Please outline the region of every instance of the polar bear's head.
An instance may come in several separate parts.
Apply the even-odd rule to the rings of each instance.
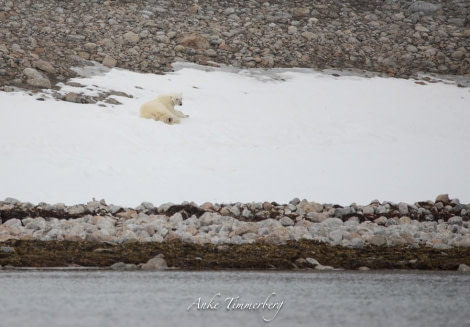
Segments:
[[[182,93],[171,93],[170,96],[172,100],[174,106],[178,105],[181,106],[182,106]]]

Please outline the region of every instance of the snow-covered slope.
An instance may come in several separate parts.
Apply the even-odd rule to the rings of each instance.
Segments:
[[[445,83],[417,84],[412,80],[347,75],[339,76],[307,70],[248,70],[212,69],[189,64],[178,64],[175,72],[167,75],[140,74],[118,69],[95,71],[93,76],[74,79],[85,87],[63,86],[61,92],[85,92],[89,94],[110,90],[122,91],[134,98],[114,96],[123,105],[78,104],[55,100],[47,94],[30,95],[25,92],[0,93],[0,198],[13,197],[23,201],[74,204],[104,198],[107,202],[125,206],[135,206],[144,201],[155,203],[194,201],[200,204],[207,201],[214,202],[288,201],[296,197],[327,203],[349,204],[353,202],[365,204],[375,199],[410,202],[435,198],[438,193],[448,193],[464,202],[470,202],[470,175],[468,171],[470,155],[470,90]],[[159,94],[173,91],[184,92],[183,106],[178,109],[191,116],[174,126],[139,118],[139,105]],[[41,96],[47,101],[37,101]]]

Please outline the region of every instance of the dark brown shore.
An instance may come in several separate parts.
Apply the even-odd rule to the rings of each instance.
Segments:
[[[391,247],[368,246],[362,249],[354,249],[323,244],[312,241],[289,242],[283,245],[259,243],[238,245],[199,245],[182,242],[158,243],[129,243],[117,245],[94,242],[46,241],[26,241],[11,240],[0,243],[0,247],[8,247],[13,250],[9,252],[0,251],[0,265],[16,267],[108,267],[117,262],[136,264],[143,263],[160,253],[164,254],[169,267],[185,270],[249,269],[266,270],[293,270],[314,268],[304,259],[313,257],[322,264],[341,269],[354,270],[364,267],[372,269],[409,269],[432,270],[456,270],[460,264],[470,265],[470,248],[453,248],[444,251],[427,247],[410,248],[401,246]]]

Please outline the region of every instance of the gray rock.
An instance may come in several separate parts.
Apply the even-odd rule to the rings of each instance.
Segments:
[[[332,231],[328,234],[330,241],[331,239],[331,245],[338,245],[341,243],[343,236],[342,230],[340,229],[336,229]]]
[[[458,268],[458,271],[461,272],[470,273],[470,266],[469,266],[465,264],[460,264]]]
[[[124,41],[131,44],[135,44],[139,42],[140,40],[140,39],[139,35],[131,31],[126,33],[123,36]]]
[[[292,199],[289,203],[291,205],[296,206],[301,202],[299,198],[295,197],[297,198]]]
[[[110,68],[112,68],[116,66],[117,64],[117,60],[110,55],[106,55],[103,59],[102,64],[107,67]]]
[[[407,217],[408,216],[404,216],[399,218],[399,224],[402,225],[407,225],[411,224],[412,221],[411,218]]]
[[[206,212],[200,216],[199,219],[201,225],[203,226],[207,226],[212,225],[215,220],[215,218],[217,215],[217,214],[210,212]]]
[[[398,209],[401,215],[408,215],[409,213],[408,205],[406,203],[400,202],[398,205]]]
[[[27,77],[27,84],[28,84],[34,87],[43,88],[51,88],[51,83],[49,79],[34,68],[26,68],[22,71]]]
[[[33,62],[33,66],[38,69],[50,74],[56,74],[56,70],[51,63],[41,59]]]
[[[0,252],[7,253],[14,253],[15,251],[16,250],[12,247],[8,246],[3,246],[1,247],[0,248]]]
[[[452,216],[454,217],[449,218],[447,222],[449,222],[447,223],[451,225],[455,225],[462,226],[463,225],[463,221],[462,217],[456,216]]]
[[[282,227],[275,227],[266,237],[265,235],[265,240],[266,242],[271,244],[278,245],[285,244],[290,238],[290,234],[288,230],[286,228]]]
[[[339,208],[335,209],[335,211],[334,216],[338,218],[342,218],[341,217],[353,214],[356,212],[354,208],[349,206],[343,208]]]
[[[386,206],[380,205],[376,208],[375,212],[380,215],[385,214],[389,212],[389,210]]]
[[[373,205],[370,205],[362,207],[362,211],[364,215],[368,215],[369,216],[374,215],[375,211],[375,207]]]
[[[67,210],[68,214],[73,215],[80,215],[85,213],[86,211],[85,206],[81,205],[75,205],[67,208]]]
[[[160,254],[155,257],[147,261],[147,263],[143,264],[141,267],[142,270],[147,271],[157,271],[164,270],[168,269],[168,267],[163,254]]]
[[[112,204],[111,203],[108,207],[109,210],[113,215],[117,213],[123,209],[121,206],[117,206]]]
[[[347,246],[347,247],[356,249],[360,249],[364,248],[364,241],[362,239],[358,238],[353,238],[349,243]]]
[[[230,212],[233,216],[237,217],[241,215],[240,208],[236,205],[235,205],[230,208]]]
[[[454,52],[451,55],[452,58],[456,60],[460,60],[464,58],[464,57],[467,52],[463,50],[458,50]]]
[[[441,194],[437,196],[435,200],[436,203],[439,202],[443,203],[445,205],[450,204],[450,202],[449,195],[447,194]]]
[[[307,263],[313,266],[316,266],[321,264],[315,259],[309,257],[305,259]]]
[[[409,11],[413,13],[420,12],[422,12],[427,15],[433,15],[440,7],[441,6],[435,4],[424,1],[414,1],[416,2],[412,2],[408,8]]]
[[[91,201],[87,203],[86,208],[89,212],[93,213],[97,212],[101,205],[102,204],[98,201]]]
[[[6,204],[10,204],[12,205],[19,204],[22,202],[17,199],[11,197],[7,197],[3,202]]]
[[[249,209],[245,208],[244,208],[242,212],[242,217],[247,218],[251,218],[253,216],[251,211]]]
[[[321,222],[321,224],[322,224],[330,229],[332,229],[340,227],[344,224],[342,220],[338,218],[328,218]]]
[[[267,211],[271,211],[273,206],[272,205],[270,202],[264,202],[263,205],[263,209]]]
[[[280,219],[280,224],[281,222],[282,226],[292,226],[294,225],[294,221],[290,218],[285,216]]]
[[[386,244],[387,244],[387,240],[385,236],[381,235],[375,235],[371,237],[369,241],[370,244],[376,246],[382,246]]]
[[[321,213],[322,212],[324,208],[323,205],[315,202],[310,202],[306,204],[302,207],[302,208],[307,214],[313,212],[317,213]]]
[[[208,40],[203,36],[200,34],[196,32],[193,32],[186,34],[181,38],[178,40],[178,44],[181,45],[195,49],[208,49],[210,48],[210,44]]]
[[[385,216],[382,216],[374,220],[374,224],[375,223],[379,225],[386,225],[386,224],[388,220]]]

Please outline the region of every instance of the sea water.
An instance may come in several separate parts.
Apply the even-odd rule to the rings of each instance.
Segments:
[[[196,271],[166,271],[160,272],[92,270],[2,270],[0,274],[0,325],[20,327],[87,326],[113,327],[194,326],[276,326],[349,327],[353,326],[370,327],[393,327],[412,326],[434,327],[450,326],[461,327],[470,326],[470,275],[454,272],[385,271],[361,272],[344,271],[322,272]]]

